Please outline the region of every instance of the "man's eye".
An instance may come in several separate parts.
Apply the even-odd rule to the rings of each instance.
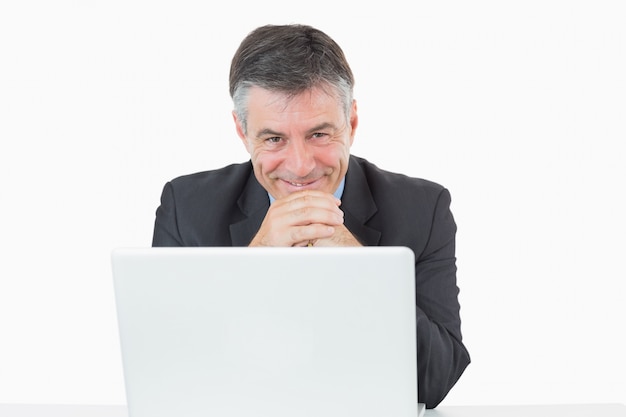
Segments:
[[[310,137],[310,140],[313,140],[313,143],[322,144],[324,144],[330,141],[331,137],[328,133],[316,132],[317,133],[313,133]]]
[[[273,144],[278,143],[282,140],[281,139],[280,137],[269,137],[271,138],[267,138],[266,141]]]

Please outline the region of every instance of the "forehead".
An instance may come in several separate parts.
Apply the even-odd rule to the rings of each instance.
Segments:
[[[328,88],[315,87],[296,94],[290,94],[277,91],[268,90],[263,88],[254,86],[249,89],[248,103],[249,117],[255,114],[266,114],[285,115],[302,113],[333,112],[342,110],[341,102],[338,95],[332,89]]]

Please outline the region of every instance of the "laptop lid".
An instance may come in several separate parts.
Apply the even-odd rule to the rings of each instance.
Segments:
[[[112,251],[112,263],[129,417],[192,416],[290,416],[375,416],[414,417],[418,415],[414,269],[414,254],[406,247],[322,248],[229,248],[129,248]]]

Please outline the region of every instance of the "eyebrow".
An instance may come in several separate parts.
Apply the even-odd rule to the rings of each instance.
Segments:
[[[335,125],[328,122],[324,122],[317,125],[310,129],[305,133],[310,134],[317,132],[321,130],[329,129],[336,129]],[[279,132],[273,130],[269,128],[265,128],[257,133],[256,137],[259,138],[266,136],[277,136],[282,137],[287,136],[283,133]]]
[[[274,131],[274,130],[267,128],[265,128],[258,132],[256,135],[257,138],[260,138],[264,136],[284,136],[282,133]]]

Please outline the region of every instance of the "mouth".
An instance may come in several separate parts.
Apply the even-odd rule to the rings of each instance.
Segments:
[[[299,183],[287,181],[288,184],[292,186],[299,187],[303,187],[308,185],[311,183]]]
[[[313,188],[315,187],[319,180],[315,179],[317,180],[311,180],[304,182],[296,181],[282,180],[283,184],[284,184],[290,188],[302,189]]]

